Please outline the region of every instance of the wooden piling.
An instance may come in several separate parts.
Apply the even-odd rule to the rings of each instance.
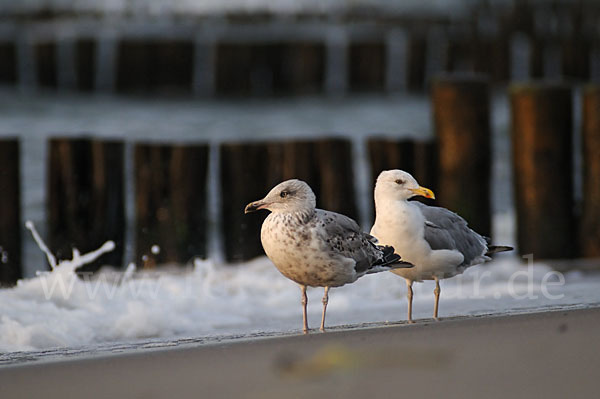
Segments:
[[[339,138],[328,139],[320,140],[315,143],[316,170],[320,178],[320,186],[318,190],[317,205],[322,208],[343,214],[358,221],[358,212],[355,197],[354,175],[352,153],[352,146],[350,140]]]
[[[324,81],[325,45],[321,43],[301,42],[299,43],[290,43],[285,46],[284,57],[281,67],[282,80],[281,85],[281,94],[301,95],[322,93]]]
[[[511,86],[510,94],[512,121],[513,164],[517,218],[517,238],[519,251],[521,255],[532,254],[537,259],[546,259],[569,258],[574,255],[576,246],[573,189],[572,146],[572,105],[571,90],[566,86],[541,83],[531,83]]]
[[[349,47],[349,86],[350,90],[360,92],[368,92],[383,91],[385,83],[385,45],[381,42],[360,42],[358,43],[352,43]]]
[[[0,44],[0,85],[8,84],[12,85],[16,84],[17,80],[17,54],[16,45],[12,42],[6,42],[2,41]]]
[[[580,234],[580,255],[584,257],[600,257],[600,134],[600,84],[586,87],[583,97],[583,118],[582,133],[583,167],[583,205]]]
[[[448,54],[446,62],[445,69],[448,73],[458,73],[468,71],[475,69],[475,60],[473,59],[475,55],[471,48],[474,44],[470,36],[467,40],[463,37],[459,36],[450,39],[448,46]]]
[[[230,262],[238,262],[250,259],[264,254],[260,240],[260,228],[267,215],[266,211],[244,215],[244,208],[250,202],[263,198],[271,187],[278,177],[269,172],[269,151],[265,144],[254,143],[250,144],[244,143],[221,144],[220,151],[221,213],[223,240],[226,260]]]
[[[504,83],[509,80],[510,70],[510,48],[507,33],[489,37],[481,35],[472,43],[471,47],[473,62],[473,70],[477,73],[489,74],[493,83]]]
[[[562,47],[562,56],[561,60],[563,77],[584,82],[589,80],[590,74],[590,58],[592,45],[590,40],[582,34],[576,34],[563,40]]]
[[[22,271],[21,257],[22,253],[21,244],[21,224],[20,213],[21,209],[20,198],[20,176],[19,153],[19,143],[18,139],[4,138],[0,140],[0,191],[3,195],[0,195],[0,286],[13,285],[17,280],[23,276]]]
[[[409,91],[416,92],[421,92],[426,84],[425,79],[427,51],[427,42],[426,38],[413,32],[409,40],[408,51],[407,85]]]
[[[77,41],[76,46],[76,54],[75,65],[77,81],[77,89],[81,91],[92,91],[94,88],[96,72],[96,67],[97,63],[96,59],[97,47],[96,41],[89,39],[82,39]]]
[[[137,144],[134,151],[136,206],[136,262],[143,267],[150,268],[157,264],[174,263],[185,265],[194,257],[206,257],[207,253],[207,191],[208,147],[204,145],[181,145]]]
[[[155,41],[133,40],[124,40],[119,45],[118,50],[117,81],[117,90],[121,92],[169,94],[191,93],[193,72],[193,55],[194,47],[192,41],[178,40],[164,40]]]
[[[262,96],[267,95],[313,94],[323,91],[324,77],[325,49],[322,44],[309,42],[288,43],[249,44],[245,43],[220,43],[216,48],[216,94],[229,96],[252,95]]]
[[[35,46],[36,68],[36,77],[38,86],[48,88],[56,88],[58,83],[57,60],[57,48],[56,43],[47,42],[49,43],[39,43]]]
[[[115,249],[94,262],[77,270],[81,272],[96,271],[101,265],[121,266],[123,261],[123,251],[125,230],[123,168],[123,143],[119,141],[103,141],[85,138],[52,138],[49,143],[47,191],[48,195],[47,210],[50,248],[58,259],[72,259],[72,249],[76,248],[82,253],[97,249],[108,240],[112,240],[116,245]]]
[[[544,50],[547,44],[546,38],[535,35],[531,37],[531,50],[529,64],[529,77],[533,79],[542,79],[544,76],[545,63],[544,56]]]
[[[439,183],[438,193],[436,193],[437,203],[459,214],[467,220],[471,228],[483,235],[490,235],[491,225],[490,178],[491,165],[489,84],[487,78],[473,75],[449,75],[434,79],[432,88],[433,116],[436,136],[438,141]]]
[[[319,174],[315,167],[316,163],[315,158],[315,143],[312,141],[286,141],[284,142],[274,142],[267,144],[269,165],[267,181],[276,184],[282,181],[294,178],[306,181],[309,185],[319,188]]]

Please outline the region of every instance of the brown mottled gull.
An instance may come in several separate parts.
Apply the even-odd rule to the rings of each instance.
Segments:
[[[306,310],[307,301],[306,286],[324,287],[323,308],[320,331],[324,331],[324,327],[329,287],[338,287],[355,281],[363,275],[400,268],[413,267],[408,262],[402,262],[391,246],[377,246],[375,238],[366,233],[362,232],[355,221],[341,214],[317,209],[315,196],[308,184],[300,180],[292,179],[278,184],[261,200],[248,204],[245,209],[246,213],[268,208],[271,212],[263,223],[261,231],[261,241],[266,254],[283,275],[300,285],[302,294],[303,316],[303,332],[308,333]]]
[[[490,246],[487,239],[469,228],[466,221],[458,215],[444,208],[430,206],[414,201],[407,200],[418,195],[428,198],[435,198],[432,191],[419,185],[409,173],[399,170],[382,171],[378,177],[375,188],[376,219],[370,233],[378,239],[381,244],[392,245],[405,260],[416,266],[408,270],[399,269],[392,272],[403,277],[406,281],[408,292],[408,321],[412,322],[412,285],[414,281],[435,280],[436,286],[435,291],[434,318],[437,319],[440,290],[439,279],[449,278],[462,273],[466,268],[490,260],[489,254],[511,250],[511,247],[499,246]]]

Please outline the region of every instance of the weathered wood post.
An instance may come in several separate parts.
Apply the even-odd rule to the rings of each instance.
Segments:
[[[583,97],[583,128],[582,133],[583,155],[583,185],[584,189],[580,236],[580,255],[584,257],[600,257],[600,84],[586,87]]]
[[[353,91],[380,91],[385,88],[386,58],[385,44],[381,42],[354,42],[349,47],[349,88]]]
[[[590,75],[590,68],[591,40],[585,36],[582,32],[576,31],[563,40],[562,52],[562,56],[561,60],[563,76],[572,79],[577,79],[581,81],[586,81]],[[582,25],[582,21],[578,21],[580,27]]]
[[[118,141],[103,141],[84,138],[52,138],[49,143],[49,161],[47,185],[48,199],[48,220],[50,248],[58,259],[70,259],[74,247],[83,253],[96,249],[108,240],[113,240],[116,245],[115,250],[103,256],[95,262],[79,269],[79,271],[95,271],[102,265],[107,264],[120,267],[123,261],[123,250],[125,226],[124,208],[123,165],[123,143]]]
[[[20,186],[19,143],[18,139],[0,139],[0,191],[2,194],[0,196],[0,286],[11,285],[15,283],[22,276],[21,253],[22,255],[21,240],[21,226],[20,213],[21,209],[20,198]]]
[[[97,42],[91,39],[81,39],[76,42],[75,47],[75,63],[76,81],[77,89],[81,91],[92,91],[94,88],[96,71],[96,64]]]
[[[208,147],[204,145],[181,145],[137,144],[134,150],[136,207],[136,262],[146,268],[159,264],[172,263],[185,264],[196,256],[205,257],[207,253],[206,227],[207,221],[206,199],[207,195]]]
[[[425,82],[426,76],[427,41],[425,37],[419,33],[413,32],[410,36],[408,47],[408,57],[407,80],[407,87],[409,91],[418,92],[423,90],[427,82]]]
[[[2,40],[0,43],[0,84],[6,84],[15,85],[17,82],[17,49],[15,43],[13,42]]]
[[[439,191],[436,196],[438,204],[456,212],[467,220],[471,228],[484,235],[489,235],[491,230],[490,175],[491,164],[489,84],[487,78],[473,75],[450,75],[434,79],[432,87],[433,114],[436,135],[439,147]]]
[[[354,177],[352,154],[352,145],[349,140],[340,138],[327,139],[319,140],[315,143],[315,153],[316,169],[315,173],[320,177],[319,185],[315,191],[317,198],[317,206],[343,214],[358,221],[358,213],[355,196]]]
[[[267,212],[260,212],[244,215],[244,207],[250,202],[263,198],[271,187],[268,180],[278,180],[277,176],[269,173],[269,149],[264,143],[229,143],[220,145],[221,173],[220,177],[221,185],[221,216],[225,255],[226,260],[230,262],[238,262],[256,257],[264,254],[260,240],[260,230],[263,220],[267,217]]]
[[[510,96],[512,120],[513,165],[517,214],[517,240],[520,254],[531,254],[538,259],[571,258],[574,254],[576,245],[573,188],[572,145],[572,105],[571,90],[566,86],[541,83],[518,84],[510,87]]]
[[[319,174],[315,167],[315,154],[313,141],[295,141],[276,142],[267,144],[269,164],[268,173],[268,180],[274,184],[278,183],[285,180],[294,178],[306,181],[311,187],[318,184]]]
[[[56,43],[52,42],[45,42],[35,44],[36,72],[36,76],[39,87],[57,88],[58,81],[57,60],[57,48]]]
[[[118,49],[117,76],[116,85],[118,90],[124,92],[179,93],[189,93],[192,89],[193,67],[193,53],[194,47],[192,41],[178,40],[153,41],[134,39],[120,41]]]

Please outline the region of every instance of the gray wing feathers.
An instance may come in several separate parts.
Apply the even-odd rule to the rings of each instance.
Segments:
[[[333,212],[317,209],[317,216],[323,223],[324,234],[323,239],[330,247],[330,249],[345,257],[354,259],[356,263],[355,267],[356,273],[363,273],[368,271],[376,265],[382,265],[385,253],[374,244],[378,241],[372,236],[363,232],[354,220],[346,216]]]
[[[424,238],[433,250],[446,249],[453,250],[457,250],[463,254],[464,258],[462,266],[469,266],[475,261],[479,261],[484,260],[487,249],[487,244],[485,238],[469,228],[466,221],[458,215],[444,208],[428,206],[419,202],[413,202],[419,207],[426,220],[424,231]]]
[[[327,234],[334,235],[343,235],[353,233],[362,233],[357,223],[352,219],[344,215],[329,211],[318,209],[317,212],[317,216],[322,220],[326,221],[325,228]]]

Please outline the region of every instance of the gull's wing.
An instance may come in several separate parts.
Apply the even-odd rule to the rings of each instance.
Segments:
[[[417,205],[425,218],[424,238],[433,250],[447,249],[459,251],[464,257],[464,262],[459,266],[469,266],[487,260],[486,253],[488,249],[485,238],[469,228],[466,221],[461,217],[455,213],[444,208],[429,206],[414,200],[413,204]]]
[[[317,209],[316,211],[317,225],[320,237],[329,252],[338,254],[344,257],[353,259],[356,262],[355,269],[358,274],[394,269],[401,267],[412,267],[412,265],[406,262],[400,261],[400,256],[394,253],[393,248],[388,246],[385,247],[377,246],[377,239],[369,234],[363,232],[354,220],[346,216],[334,212]],[[385,269],[380,268],[379,266],[385,266]]]

